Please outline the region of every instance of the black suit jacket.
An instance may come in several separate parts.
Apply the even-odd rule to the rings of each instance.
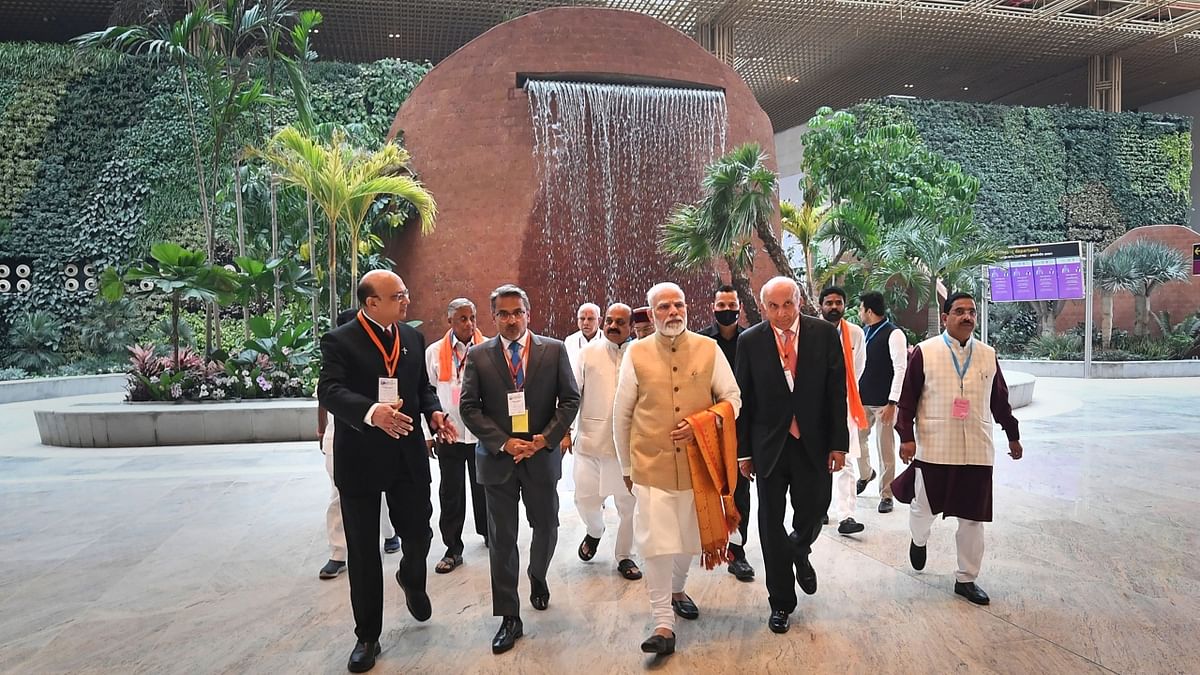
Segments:
[[[501,339],[497,336],[472,347],[469,351],[463,377],[460,411],[464,424],[479,440],[476,459],[477,479],[482,485],[497,485],[508,480],[515,466],[513,458],[502,449],[510,437],[531,440],[534,434],[543,434],[548,447],[523,461],[537,480],[556,481],[561,477],[561,455],[559,444],[576,415],[579,404],[579,393],[564,343],[554,339],[532,334],[525,372],[525,391],[530,433],[512,434],[507,402],[507,393],[515,391]]]
[[[392,486],[398,477],[407,475],[413,480],[427,483],[431,480],[428,457],[418,418],[422,413],[429,420],[433,412],[441,410],[436,391],[429,381],[424,359],[426,345],[422,334],[406,324],[397,324],[397,334],[401,340],[402,352],[395,374],[404,413],[414,419],[415,428],[409,435],[394,439],[375,427],[365,424],[364,419],[371,406],[377,401],[378,378],[387,376],[383,357],[357,318],[323,335],[321,340],[322,359],[318,389],[319,402],[337,419],[334,437],[334,483],[342,493],[351,495],[382,491]],[[391,340],[368,321],[386,349],[391,347]]]
[[[739,457],[752,457],[757,474],[767,476],[774,468],[788,439],[791,420],[795,416],[806,448],[822,467],[829,452],[848,450],[848,437],[845,368],[839,337],[834,325],[820,319],[801,315],[797,351],[797,372],[793,391],[789,392],[782,368],[775,336],[769,322],[764,321],[745,331],[738,339],[735,374],[742,395],[742,408],[737,420]]]

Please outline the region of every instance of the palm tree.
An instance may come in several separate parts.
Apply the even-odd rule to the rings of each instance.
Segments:
[[[662,227],[660,247],[677,266],[685,270],[700,270],[717,258],[726,264],[730,274],[730,284],[735,287],[741,304],[750,323],[755,324],[762,321],[750,283],[750,275],[753,271],[754,249],[748,235],[731,243],[729,248],[719,251],[715,250],[701,222],[701,210],[698,206],[682,204],[675,207]]]
[[[409,153],[390,142],[374,152],[350,146],[343,131],[334,129],[328,142],[319,141],[291,125],[276,133],[261,150],[249,148],[247,152],[268,162],[279,172],[281,181],[304,189],[323,212],[327,226],[330,317],[336,316],[338,308],[337,277],[337,241],[340,225],[346,226],[351,248],[351,278],[358,279],[358,245],[361,239],[361,229],[372,204],[381,196],[390,195],[410,203],[418,212],[422,234],[433,232],[437,206],[432,196],[419,182],[408,174]]]
[[[878,266],[873,272],[876,278],[886,279],[898,275],[907,283],[924,289],[918,295],[920,303],[928,306],[927,337],[939,333],[938,283],[944,283],[948,289],[964,281],[964,273],[997,260],[1005,250],[971,220],[964,218],[950,218],[937,223],[921,216],[902,221],[885,232],[879,250]]]
[[[1136,273],[1133,257],[1129,255],[1124,247],[1096,256],[1093,267],[1093,281],[1101,296],[1101,349],[1110,349],[1113,329],[1113,302],[1115,294],[1122,291],[1131,291],[1136,281]]]
[[[817,245],[829,221],[830,207],[820,205],[821,200],[818,187],[810,177],[806,176],[803,180],[804,197],[803,202],[799,207],[786,200],[780,202],[781,225],[783,230],[796,238],[803,252],[805,269],[805,284],[810,298],[816,298],[821,282],[816,275],[814,262]]]
[[[1161,242],[1145,239],[1139,239],[1121,248],[1131,258],[1135,273],[1134,281],[1129,289],[1134,295],[1135,318],[1134,323],[1134,335],[1143,336],[1148,335],[1150,315],[1150,295],[1161,285],[1175,281],[1186,281],[1189,277],[1188,262],[1182,253]]]
[[[752,233],[757,235],[779,275],[793,277],[793,270],[772,228],[772,220],[775,212],[774,201],[778,185],[777,175],[764,165],[767,155],[757,143],[748,143],[738,147],[709,166],[701,184],[706,194],[701,206],[700,226],[705,227],[719,251],[733,250],[734,242],[745,239]]]

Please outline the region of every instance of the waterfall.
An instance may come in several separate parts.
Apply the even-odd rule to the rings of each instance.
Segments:
[[[573,329],[575,306],[589,300],[603,307],[612,302],[643,305],[645,291],[656,281],[676,280],[688,293],[692,310],[702,310],[688,322],[695,328],[702,326],[708,304],[692,296],[697,291],[707,298],[713,278],[710,271],[686,274],[673,270],[658,249],[660,227],[675,204],[698,201],[704,167],[726,150],[727,114],[724,92],[711,90],[530,80],[526,84],[532,120],[535,158],[538,164],[540,185],[530,233],[547,252],[543,283],[556,332]],[[557,315],[565,311],[570,315],[565,323]]]

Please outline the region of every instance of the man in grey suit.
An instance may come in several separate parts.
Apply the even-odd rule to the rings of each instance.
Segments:
[[[519,613],[518,501],[523,498],[532,536],[528,574],[531,587],[530,602],[535,609],[547,610],[550,595],[545,576],[557,541],[558,515],[557,482],[561,476],[561,442],[575,416],[579,405],[579,393],[563,342],[528,332],[530,306],[527,294],[515,285],[503,285],[489,296],[499,335],[471,348],[467,357],[459,409],[465,426],[480,439],[476,449],[477,480],[484,486],[488,508],[489,548],[494,615],[503,619],[491,646],[496,655],[510,650],[523,631]]]

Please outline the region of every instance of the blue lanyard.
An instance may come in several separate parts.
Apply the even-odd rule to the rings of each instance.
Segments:
[[[951,354],[956,372],[960,381],[960,393],[963,389],[965,376],[970,366],[973,355],[973,337],[968,339],[967,348],[967,355],[964,363],[960,366],[956,353],[946,332],[942,332],[942,337]]]
[[[874,329],[866,331],[865,341],[868,345],[874,336],[875,337],[884,327],[890,323],[889,321],[885,319],[874,326]]]

